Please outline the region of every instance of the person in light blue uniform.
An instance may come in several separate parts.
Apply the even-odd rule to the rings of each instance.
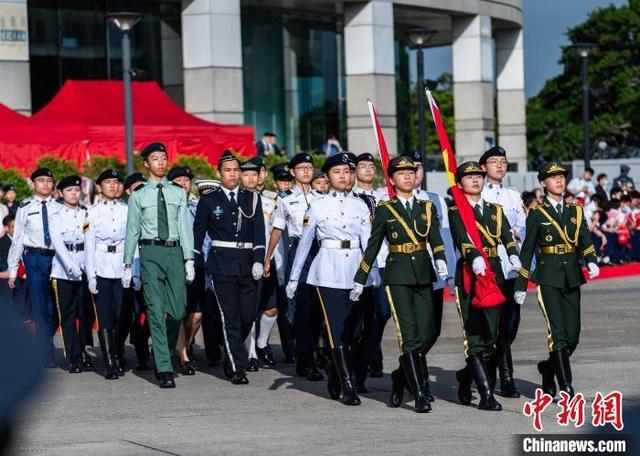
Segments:
[[[10,288],[15,288],[19,263],[22,259],[27,275],[27,286],[29,294],[30,318],[34,321],[36,332],[43,344],[44,366],[51,368],[56,367],[54,356],[53,337],[56,320],[50,278],[53,258],[55,254],[49,227],[51,218],[56,216],[60,206],[51,198],[54,182],[53,173],[47,168],[39,168],[30,175],[35,194],[34,197],[21,203],[16,214],[15,233],[8,257],[9,283]]]

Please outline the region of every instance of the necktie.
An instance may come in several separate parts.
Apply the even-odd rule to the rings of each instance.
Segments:
[[[482,218],[482,214],[479,203],[478,205],[477,203],[475,206],[474,204],[474,213],[477,219],[481,220]]]
[[[405,208],[408,214],[411,214],[411,206],[409,202],[410,201],[406,201],[405,206]]]
[[[157,197],[157,216],[158,234],[158,238],[163,241],[167,240],[169,236],[167,209],[165,201],[162,190],[163,186],[160,182],[157,185],[158,190]]]
[[[50,248],[51,244],[51,239],[49,230],[48,217],[48,209],[46,203],[46,201],[42,201],[42,212],[41,210],[42,217],[43,229],[45,246]]]
[[[558,203],[556,207],[556,209],[560,217],[562,217],[562,210],[563,208],[561,203]]]
[[[237,207],[237,202],[235,198],[235,192],[231,191],[229,194],[230,200],[231,205],[235,208]]]

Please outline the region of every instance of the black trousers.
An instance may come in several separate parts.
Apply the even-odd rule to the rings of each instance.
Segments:
[[[221,317],[223,330],[224,345],[227,356],[227,361],[230,365],[232,371],[237,372],[246,368],[248,361],[248,354],[244,345],[245,340],[254,324],[257,310],[258,294],[258,283],[251,277],[233,277],[217,276],[211,278],[212,286]]]
[[[111,330],[117,329],[123,318],[123,311],[124,291],[121,279],[113,279],[97,277],[97,284],[98,294],[93,297],[95,306],[95,314],[98,325],[98,329]]]
[[[363,333],[364,313],[365,303],[360,301],[355,303],[349,299],[350,290],[346,289],[336,289],[324,287],[316,287],[316,291],[318,295],[324,318],[326,330],[330,348],[335,348],[354,345]]]
[[[82,325],[83,281],[73,281],[53,278],[52,283],[61,332],[61,337],[62,347],[65,358],[69,361],[73,360],[81,353],[82,347],[78,327]],[[79,320],[79,325],[76,324],[76,320]]]
[[[212,288],[210,278],[205,283],[204,300],[202,304],[202,328],[206,357],[209,362],[217,362],[222,358],[221,347],[224,346],[224,341],[219,308],[217,305],[215,295]]]
[[[515,302],[514,293],[515,279],[510,279],[503,282],[503,290],[506,300],[501,307],[500,320],[497,348],[499,352],[502,347],[509,347],[515,340],[520,320],[520,306]]]

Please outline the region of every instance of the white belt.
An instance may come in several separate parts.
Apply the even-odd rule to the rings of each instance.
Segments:
[[[254,244],[247,242],[239,242],[227,241],[213,240],[210,246],[217,247],[229,248],[240,249],[252,249]]]
[[[356,249],[360,248],[360,243],[359,239],[349,240],[336,240],[326,239],[321,241],[321,248],[338,249]]]
[[[124,252],[124,244],[115,245],[103,244],[96,244],[96,251],[101,252],[116,253],[120,253]]]

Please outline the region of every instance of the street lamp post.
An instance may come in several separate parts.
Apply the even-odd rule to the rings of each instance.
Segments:
[[[583,122],[583,156],[585,169],[590,168],[590,149],[589,116],[589,103],[590,91],[588,77],[588,60],[592,50],[596,46],[591,43],[577,43],[574,45],[582,61],[582,78],[583,100],[583,108],[582,112]]]
[[[426,190],[427,181],[426,177],[427,169],[426,142],[425,119],[425,101],[424,78],[424,48],[429,40],[436,32],[420,28],[407,30],[407,40],[410,47],[417,50],[417,83],[418,99],[419,121],[419,150],[422,156],[424,177],[422,184],[422,189]]]
[[[106,20],[117,27],[122,32],[122,58],[123,76],[124,98],[125,136],[126,158],[126,166],[127,174],[132,174],[135,170],[135,165],[133,151],[133,119],[132,102],[131,79],[131,55],[130,32],[140,19],[142,15],[138,13],[121,12],[108,14]]]

